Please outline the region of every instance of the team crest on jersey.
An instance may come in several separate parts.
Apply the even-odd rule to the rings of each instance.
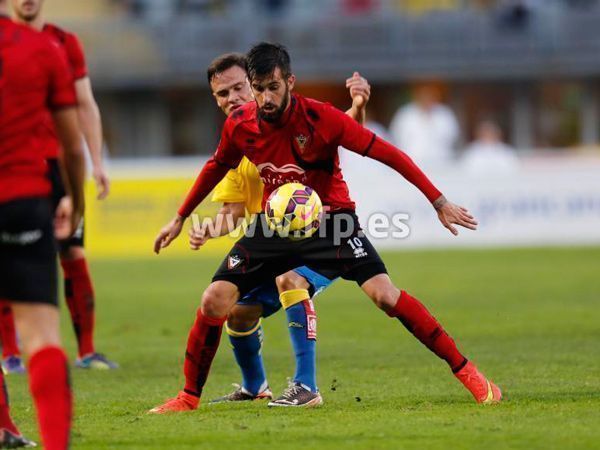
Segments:
[[[308,141],[308,137],[302,134],[296,136],[295,139],[298,145],[301,150],[304,150],[305,146]]]
[[[230,270],[234,269],[240,265],[243,261],[243,258],[238,255],[231,255],[229,256],[228,257],[228,269]]]

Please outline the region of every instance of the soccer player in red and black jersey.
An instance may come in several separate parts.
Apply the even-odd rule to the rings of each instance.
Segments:
[[[393,284],[380,257],[361,229],[339,165],[338,146],[380,161],[394,169],[419,189],[434,207],[442,224],[456,235],[456,225],[475,230],[477,223],[466,209],[450,202],[443,195],[405,153],[381,139],[332,106],[291,93],[295,83],[287,50],[279,44],[261,43],[251,49],[247,57],[247,72],[256,102],[239,107],[225,122],[219,145],[214,155],[205,165],[175,218],[159,233],[154,247],[157,253],[179,235],[185,220],[231,168],[236,167],[244,155],[256,165],[265,184],[263,203],[278,186],[293,181],[305,184],[316,190],[332,217],[322,225],[324,232],[307,239],[295,241],[271,235],[262,214],[257,220],[255,233],[244,236],[236,243],[217,271],[210,286],[205,290],[188,343],[188,351],[195,354],[185,358],[195,362],[196,384],[184,391],[189,395],[200,396],[218,345],[221,329],[228,313],[239,297],[258,285],[294,267],[305,265],[331,279],[338,277],[354,281],[387,315],[398,319],[414,336],[439,357],[447,362],[451,370],[480,404],[501,401],[501,390],[486,378],[458,349],[454,341],[419,300]],[[302,386],[293,385],[279,399],[289,402],[301,394]],[[232,259],[239,262],[233,267],[227,262]],[[338,225],[342,222],[346,223],[342,231]]]
[[[61,347],[57,301],[57,270],[55,236],[64,239],[71,235],[82,215],[84,204],[83,188],[85,173],[84,157],[77,117],[74,86],[63,55],[38,33],[15,23],[8,17],[5,0],[0,0],[0,299],[12,305],[24,352],[29,358],[29,384],[36,408],[41,437],[45,449],[62,450],[68,449],[72,416],[72,399],[68,373],[68,361]],[[71,201],[62,205],[54,212],[51,203],[51,188],[45,151],[39,139],[39,131],[47,114],[51,114],[64,151],[65,184]],[[0,391],[0,448],[28,447],[29,442],[21,436],[10,417],[3,377],[0,373],[2,384]]]
[[[102,153],[102,129],[100,113],[94,98],[81,44],[76,35],[51,24],[45,22],[42,11],[43,0],[13,0],[12,4],[16,21],[28,26],[40,32],[64,53],[74,81],[78,105],[77,109],[80,126],[91,156],[93,168],[93,176],[97,184],[99,200],[105,198],[109,192],[109,179],[103,164]],[[78,357],[75,363],[76,367],[95,369],[112,369],[119,366],[95,350],[94,340],[95,315],[94,310],[94,290],[84,251],[84,229],[82,221],[75,235],[59,245],[59,254],[64,276],[65,295],[78,345]],[[0,309],[0,335],[3,345],[3,367],[8,372],[20,372],[24,370],[18,357],[18,348],[10,315],[10,308],[5,307]],[[54,173],[53,199],[57,206],[65,194],[58,172],[57,159],[61,150],[51,118],[48,116],[42,129],[41,136],[44,140],[48,158]]]

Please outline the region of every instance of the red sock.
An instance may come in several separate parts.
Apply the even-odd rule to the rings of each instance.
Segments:
[[[68,449],[72,416],[72,397],[68,369],[67,357],[61,348],[50,346],[37,351],[29,360],[29,379],[30,389],[36,406],[39,426],[43,447],[47,450],[63,450]]]
[[[12,420],[10,416],[10,411],[8,397],[8,393],[4,377],[1,369],[0,372],[0,429],[5,429],[13,433],[13,434],[20,435],[20,433],[18,429]]]
[[[396,304],[392,310],[386,313],[391,317],[398,318],[407,329],[428,348],[438,356],[446,361],[454,372],[458,371],[466,364],[467,360],[459,351],[454,341],[425,307],[422,303],[404,291],[403,290]]]
[[[17,356],[21,355],[18,346],[13,311],[10,303],[6,301],[0,301],[0,338],[2,345],[2,355],[4,359],[10,356]]]
[[[61,260],[61,264],[64,274],[66,300],[71,316],[72,321],[78,344],[78,352],[80,357],[95,352],[93,338],[95,317],[94,310],[94,291],[86,260],[83,258],[72,260]]]
[[[186,380],[184,390],[189,394],[200,397],[210,369],[211,364],[217,351],[221,335],[222,328],[227,317],[217,318],[207,317],[202,314],[200,309],[198,309],[196,318],[188,337],[184,366],[184,372]]]

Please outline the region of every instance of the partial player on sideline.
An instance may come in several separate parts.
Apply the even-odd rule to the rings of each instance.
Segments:
[[[110,182],[104,166],[102,155],[102,127],[100,113],[94,97],[82,47],[76,35],[46,22],[42,13],[43,0],[12,0],[12,4],[15,20],[40,32],[64,54],[74,81],[77,101],[77,110],[80,127],[92,160],[92,174],[98,188],[98,199],[103,199],[109,194]],[[117,364],[96,351],[94,340],[95,318],[95,293],[84,250],[85,228],[83,218],[72,238],[60,242],[59,253],[64,279],[64,291],[78,345],[78,357],[75,362],[76,367],[86,369],[117,369]],[[8,373],[22,373],[25,369],[20,358],[10,307],[5,305],[0,312],[0,337],[3,347],[3,369]],[[55,209],[64,198],[65,192],[58,168],[58,157],[62,149],[51,119],[47,117],[41,134],[43,138],[51,173],[53,188],[52,199]]]
[[[60,52],[42,35],[9,19],[5,0],[0,0],[0,279],[0,299],[12,305],[24,352],[28,356],[29,384],[36,410],[43,447],[48,450],[66,450],[69,445],[73,409],[67,357],[61,347],[57,295],[57,268],[55,235],[62,239],[68,238],[81,218],[84,207],[83,187],[85,174],[84,157],[77,119],[76,98],[72,77]],[[45,149],[37,138],[37,134],[48,114],[52,114],[57,133],[63,147],[65,182],[70,199],[54,210],[51,204],[51,184],[49,180]],[[0,447],[11,448],[29,446],[30,442],[22,436],[10,418],[6,387],[0,372]]]

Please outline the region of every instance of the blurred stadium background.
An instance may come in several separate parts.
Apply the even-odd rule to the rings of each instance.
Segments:
[[[385,128],[393,141],[410,151],[411,141],[402,141],[393,122],[398,110],[412,101],[424,87],[454,118],[459,125],[447,142],[450,156],[421,162],[451,197],[468,205],[482,221],[481,231],[452,240],[431,220],[434,216],[417,192],[385,168],[348,156],[342,161],[363,220],[374,212],[409,212],[412,235],[404,240],[380,240],[381,246],[516,245],[581,244],[600,243],[600,57],[600,2],[591,0],[88,0],[49,0],[45,11],[52,20],[76,32],[83,40],[97,97],[102,111],[114,190],[109,202],[89,202],[89,247],[92,255],[147,254],[157,226],[169,218],[202,163],[215,147],[224,115],[213,105],[204,70],[213,57],[227,51],[244,51],[262,39],[281,41],[289,47],[299,82],[298,91],[345,108],[351,104],[343,81],[357,69],[372,84],[372,97],[368,107],[369,123]],[[467,161],[468,147],[478,136],[478,127],[485,121],[497,127],[509,152],[519,157]],[[171,253],[187,251],[183,241]]]

